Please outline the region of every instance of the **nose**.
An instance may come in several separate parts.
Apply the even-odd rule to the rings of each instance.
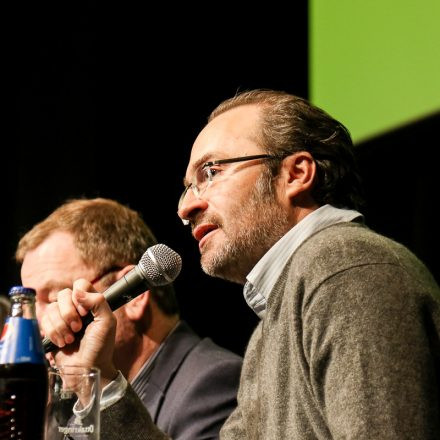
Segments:
[[[207,201],[202,198],[198,198],[194,195],[192,191],[188,191],[183,199],[179,205],[177,214],[182,220],[184,224],[188,224],[198,213],[207,209],[208,205]]]

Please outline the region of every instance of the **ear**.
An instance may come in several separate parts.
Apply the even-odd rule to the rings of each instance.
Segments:
[[[298,152],[285,158],[282,164],[280,174],[282,179],[284,195],[287,199],[291,200],[300,196],[308,196],[315,180],[316,172],[316,164],[310,153],[304,151],[302,152]]]
[[[144,315],[146,310],[150,303],[150,292],[149,290],[137,296],[125,305],[127,315],[130,320],[134,321],[138,321],[142,319]]]
[[[141,319],[144,315],[144,313],[149,304],[150,300],[150,291],[148,290],[134,298],[125,305],[125,311],[129,319],[133,321],[137,321]],[[121,278],[125,275],[135,267],[134,265],[127,265],[116,274],[117,280]]]

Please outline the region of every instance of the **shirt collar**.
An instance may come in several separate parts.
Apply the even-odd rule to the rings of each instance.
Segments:
[[[179,325],[181,321],[178,321],[177,323],[157,348],[153,354],[148,358],[132,380],[131,379],[131,384],[134,390],[141,389],[148,382],[156,360],[159,354],[160,353],[170,337],[174,332]]]
[[[315,233],[324,228],[331,225],[342,222],[348,222],[358,219],[363,219],[362,214],[354,210],[336,208],[328,204],[321,207],[309,214],[285,234],[281,239],[277,241],[259,261],[248,275],[244,290],[245,299],[248,304],[260,318],[263,318],[265,313],[267,300],[274,285],[281,274],[287,262],[291,256],[304,241]]]

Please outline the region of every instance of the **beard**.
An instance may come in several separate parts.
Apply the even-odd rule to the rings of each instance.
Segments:
[[[201,265],[204,272],[209,275],[241,284],[245,283],[247,275],[264,254],[284,235],[289,228],[289,222],[285,211],[276,200],[275,190],[272,183],[272,179],[269,170],[265,170],[259,178],[247,199],[243,202],[237,202],[223,217],[228,219],[227,224],[218,216],[211,216],[209,221],[220,226],[225,234],[225,238],[221,244],[211,248],[207,247],[201,257]]]

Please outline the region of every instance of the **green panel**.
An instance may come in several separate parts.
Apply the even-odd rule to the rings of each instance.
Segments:
[[[440,109],[440,0],[367,0],[309,0],[310,40],[310,100],[347,125],[355,142],[421,117]]]

